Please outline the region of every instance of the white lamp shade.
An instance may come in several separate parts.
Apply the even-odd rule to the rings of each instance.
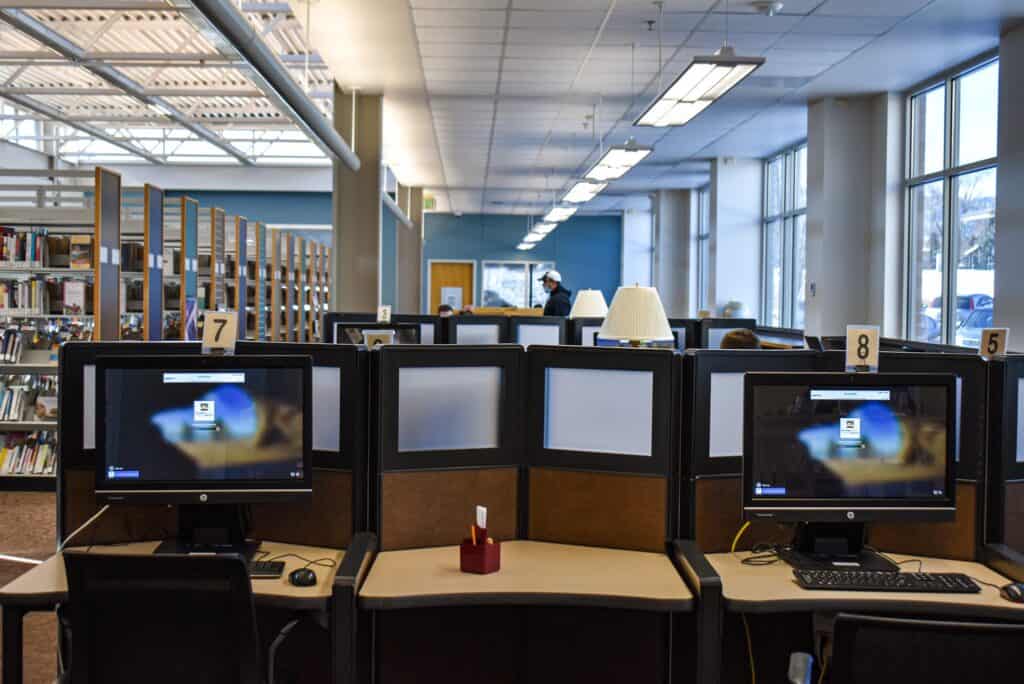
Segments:
[[[637,342],[673,340],[672,331],[656,288],[635,285],[619,287],[613,299],[599,333],[600,338]]]
[[[603,294],[600,290],[588,289],[583,289],[578,292],[572,308],[569,315],[569,319],[584,318],[604,318],[608,312],[608,307],[605,301]]]

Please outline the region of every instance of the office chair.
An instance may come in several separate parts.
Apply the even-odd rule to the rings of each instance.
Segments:
[[[250,580],[243,560],[236,556],[193,557],[172,555],[135,556],[64,552],[69,595],[65,613],[71,628],[70,660],[60,681],[75,684],[181,684],[273,684],[273,676],[266,676],[256,624]]]
[[[927,682],[931,684],[962,684],[966,682],[1000,682],[1019,675],[1021,649],[1024,645],[1024,624],[1007,624],[935,621],[839,614],[835,621],[832,659],[828,666],[830,684],[905,684],[909,682]]]

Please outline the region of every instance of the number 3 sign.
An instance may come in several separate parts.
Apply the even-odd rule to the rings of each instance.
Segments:
[[[205,311],[204,316],[202,354],[216,353],[233,354],[237,335],[237,314],[233,312]]]

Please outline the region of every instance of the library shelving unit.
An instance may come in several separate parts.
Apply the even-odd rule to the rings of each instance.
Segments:
[[[54,491],[56,485],[58,382],[59,345],[70,339],[116,340],[120,337],[122,191],[120,175],[99,167],[92,169],[0,169],[0,387],[0,491]]]
[[[138,340],[159,340],[164,338],[165,326],[164,305],[165,291],[165,270],[169,264],[164,257],[165,216],[166,210],[164,194],[160,188],[148,184],[141,188],[125,188],[122,198],[121,262],[121,339]]]

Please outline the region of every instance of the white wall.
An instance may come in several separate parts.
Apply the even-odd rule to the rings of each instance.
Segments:
[[[154,184],[164,190],[229,191],[332,192],[332,170],[331,166],[319,167],[278,167],[210,166],[106,165],[122,174],[123,187],[139,187],[146,183]]]
[[[906,146],[905,99],[902,94],[885,93],[872,98],[872,146],[870,191],[872,211],[869,242],[870,246],[868,283],[869,287],[868,321],[881,326],[883,335],[891,337],[904,337],[903,327],[905,303],[903,271],[904,267],[905,218],[904,209],[904,151]]]
[[[1024,128],[1020,124],[1024,110],[1024,26],[1005,33],[1000,42],[998,145],[998,159],[996,223],[994,325],[1010,328],[1009,345],[1014,350],[1024,349],[1024,279],[1021,272],[1020,262],[1024,249],[1024,193],[1020,190],[1024,182]]]
[[[759,159],[720,158],[712,161],[711,171],[710,222],[711,233],[710,246],[710,299],[716,314],[724,305],[734,301],[743,303],[742,315],[758,318],[760,312],[761,268],[762,194],[763,161]]]

